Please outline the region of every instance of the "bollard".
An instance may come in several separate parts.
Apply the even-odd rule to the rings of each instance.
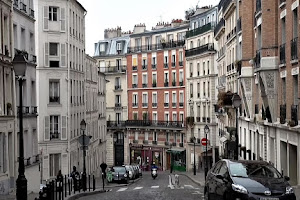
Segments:
[[[93,174],[93,191],[95,191],[95,178]]]
[[[90,175],[88,175],[89,183],[89,192],[90,190]]]
[[[178,189],[179,185],[179,175],[175,174],[175,187],[177,187]]]

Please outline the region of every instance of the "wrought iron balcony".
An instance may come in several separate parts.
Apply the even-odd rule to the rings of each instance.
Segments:
[[[224,18],[221,18],[221,19],[216,26],[214,30],[214,35],[217,36],[219,32],[220,32],[224,29],[225,31],[225,22]]]
[[[142,103],[143,108],[144,107],[148,107],[148,103]]]
[[[171,48],[182,47],[185,45],[185,40],[176,41],[172,40],[173,41],[158,44],[146,45],[144,45],[136,47],[128,47],[128,53],[142,52],[146,52],[154,50],[159,50]]]
[[[196,122],[200,122],[200,117],[196,117]]]
[[[60,133],[58,132],[50,132],[50,140],[56,139],[60,139]]]
[[[172,107],[176,107],[176,104],[178,103],[172,103]]]
[[[156,64],[152,64],[152,69],[156,69]]]
[[[145,70],[147,70],[147,65],[142,65],[142,69]]]
[[[295,126],[298,125],[298,105],[291,105],[291,122],[292,120]]]
[[[132,84],[132,88],[137,88],[137,84]]]
[[[183,66],[183,61],[179,61],[179,66]]]
[[[168,67],[168,63],[164,63],[164,68],[167,69]]]
[[[121,85],[115,85],[115,90],[121,90]]]
[[[157,103],[152,103],[152,107],[157,107]]]
[[[169,86],[169,82],[164,82],[164,86],[167,87]]]
[[[283,124],[286,122],[286,105],[280,105],[280,123]]]
[[[31,115],[36,116],[38,114],[37,110],[37,106],[24,106],[23,105],[22,110],[23,117],[29,116],[33,116]],[[18,112],[17,113],[19,117],[20,108],[18,105],[17,110]]]
[[[19,4],[19,0],[14,0],[13,6],[14,6],[18,8]]]
[[[145,126],[158,127],[162,127],[179,128],[184,128],[184,123],[180,121],[166,121],[148,120],[127,120],[126,122],[125,120],[125,125],[128,126],[136,126],[141,127]]]
[[[202,45],[202,46],[187,50],[185,52],[186,57],[188,57],[201,54],[211,51],[215,51],[214,46],[214,44],[212,43],[207,43],[209,44]]]
[[[20,10],[25,12],[26,14],[27,10],[27,8],[26,10],[27,6],[27,5],[22,2],[20,2]]]
[[[115,103],[115,107],[119,107],[118,108],[123,106],[120,104],[122,103]]]
[[[137,66],[132,66],[132,70],[135,71],[137,71]]]
[[[297,53],[298,49],[298,44],[297,46],[298,42],[298,37],[297,37],[291,40],[291,60],[297,60],[298,58],[298,51]]]
[[[117,128],[115,127],[121,128],[125,128],[125,121],[107,121],[107,127],[110,128]]]
[[[285,64],[286,63],[285,54],[285,44],[281,44],[283,45],[280,45],[280,64]]]
[[[174,81],[172,81],[172,86],[176,86],[176,82]]]
[[[157,145],[157,141],[152,141],[152,144]]]
[[[183,86],[183,81],[180,81],[179,84],[179,86]]]
[[[143,83],[142,86],[143,88],[147,88],[148,86],[148,84],[147,83]]]
[[[126,72],[127,68],[127,66],[125,65],[119,65],[121,66],[117,66],[101,67],[100,70],[101,72],[106,73],[113,73],[122,72]]]
[[[192,30],[186,32],[186,38],[187,38],[199,35],[213,29],[215,27],[211,24],[213,23],[209,23],[207,24]]]
[[[183,107],[184,102],[183,104],[183,102],[179,102],[179,106],[182,107]]]
[[[30,17],[34,18],[35,17],[34,12],[34,10],[30,8],[29,11],[30,9]]]
[[[169,107],[169,103],[164,103],[164,107]]]
[[[138,107],[138,103],[132,103],[133,108],[134,107]]]

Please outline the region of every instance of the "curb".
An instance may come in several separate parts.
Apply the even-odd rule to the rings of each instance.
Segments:
[[[182,175],[188,178],[193,182],[198,185],[204,187],[205,185],[206,184],[195,180],[189,176],[185,174],[181,174],[181,173],[178,175]]]
[[[134,183],[139,181],[142,178],[137,178],[139,179],[134,180],[131,182],[127,184],[118,185],[114,186],[106,186],[104,192],[101,188],[99,191],[98,187],[95,191],[83,193],[74,194],[73,196],[71,196],[64,199],[68,200],[75,200],[82,197],[86,196],[93,195],[101,193],[109,192],[110,191],[106,189],[120,187],[128,186]]]

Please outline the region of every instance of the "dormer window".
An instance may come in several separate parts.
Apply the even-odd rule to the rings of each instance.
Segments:
[[[57,21],[57,16],[58,8],[56,7],[49,7],[49,20],[52,21]]]
[[[100,44],[100,52],[105,52],[105,44]]]
[[[117,44],[117,50],[119,54],[122,50],[122,44],[123,43],[119,42]]]

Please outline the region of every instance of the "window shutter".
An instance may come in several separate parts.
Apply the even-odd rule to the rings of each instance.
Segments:
[[[67,117],[65,116],[61,116],[61,140],[67,140]]]
[[[49,7],[48,6],[44,6],[44,13],[43,20],[44,18],[43,25],[43,29],[46,31],[50,30],[49,29]]]
[[[65,8],[60,8],[60,30],[61,32],[65,32],[66,30],[66,21],[65,12]]]
[[[44,62],[45,67],[48,67],[49,65],[49,43],[45,43],[44,50],[44,58],[45,56],[44,60],[45,64]]]
[[[45,180],[49,179],[49,154],[47,154],[43,156],[43,162],[42,160],[43,164],[43,180]]]
[[[66,153],[62,153],[62,158],[61,156],[62,161],[61,159],[62,166],[61,164],[62,168],[61,166],[62,174],[66,175],[64,174],[68,174],[68,162],[69,158],[68,160],[68,154]]]
[[[66,44],[63,44],[62,42],[61,47],[61,66],[64,67],[66,66]]]
[[[44,121],[44,141],[49,141],[50,139],[50,118],[49,116],[45,116]]]

